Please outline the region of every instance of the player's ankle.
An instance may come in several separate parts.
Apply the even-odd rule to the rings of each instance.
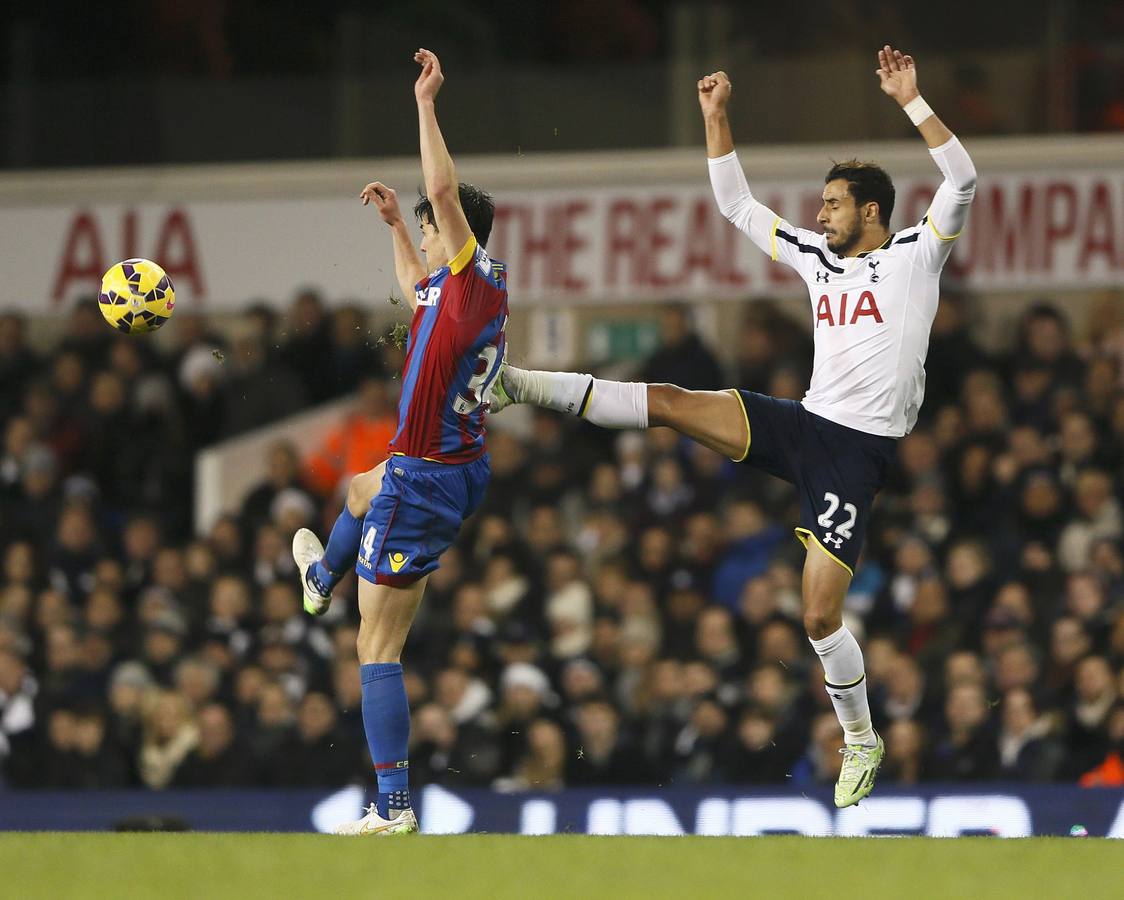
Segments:
[[[500,374],[500,380],[503,388],[513,404],[524,403],[522,392],[525,381],[526,371],[510,365],[505,365]]]

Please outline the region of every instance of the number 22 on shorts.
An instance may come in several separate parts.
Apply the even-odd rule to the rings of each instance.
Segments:
[[[836,534],[845,539],[850,539],[852,535],[852,530],[857,518],[857,509],[855,505],[848,502],[843,504],[843,511],[850,517],[845,521],[835,525],[833,518],[840,505],[840,498],[836,493],[826,492],[823,499],[828,505],[826,511],[819,516],[817,521],[820,526],[829,529],[833,528]]]

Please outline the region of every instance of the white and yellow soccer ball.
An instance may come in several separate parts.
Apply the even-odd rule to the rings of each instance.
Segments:
[[[159,328],[171,317],[175,304],[174,289],[170,279],[161,266],[149,260],[133,258],[115,264],[103,276],[98,302],[101,313],[111,327],[126,334],[140,334],[154,331]]]

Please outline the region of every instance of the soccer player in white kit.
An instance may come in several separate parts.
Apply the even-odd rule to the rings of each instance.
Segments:
[[[697,84],[704,119],[711,186],[722,213],[772,259],[793,267],[807,283],[812,307],[815,354],[810,390],[799,404],[746,391],[688,391],[675,386],[604,381],[585,374],[526,371],[507,365],[492,389],[491,412],[517,401],[575,414],[606,428],[671,427],[736,461],[747,462],[797,485],[802,515],[796,534],[807,550],[802,579],[803,622],[823,666],[827,689],[844,732],[843,763],[835,791],[835,805],[846,808],[870,794],[885,749],[872,727],[861,648],[842,620],[842,609],[874,497],[883,484],[898,439],[911,431],[922,403],[929,332],[938,306],[940,273],[966,221],[977,175],[967,152],[919,95],[914,60],[886,45],[878,54],[880,88],[900,105],[916,125],[944,179],[921,223],[894,233],[888,229],[895,195],[890,177],[877,165],[852,161],[835,165],[825,178],[818,233],[793,226],[753,197],[735,152],[725,109],[733,87],[723,71],[708,75]]]

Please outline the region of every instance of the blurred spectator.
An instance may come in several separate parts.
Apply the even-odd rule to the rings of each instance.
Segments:
[[[665,304],[661,312],[661,346],[644,364],[638,376],[638,380],[650,383],[664,383],[673,384],[689,390],[718,390],[725,386],[725,378],[714,354],[694,330],[691,322],[689,305],[682,303]]]
[[[740,717],[730,743],[721,756],[721,774],[724,781],[749,784],[780,783],[789,775],[794,759],[783,745],[777,742],[777,722],[774,714],[760,706],[750,706]]]
[[[699,696],[686,723],[675,737],[671,748],[672,760],[672,775],[675,781],[704,783],[718,780],[720,775],[721,753],[725,748],[725,738],[728,726],[728,712],[710,693]]]
[[[592,698],[578,706],[576,718],[576,751],[567,758],[566,782],[575,785],[605,785],[643,783],[648,777],[627,740],[621,733],[619,712],[608,701]],[[532,753],[536,753],[542,758],[542,748],[532,748]]]
[[[261,337],[245,335],[235,340],[226,363],[227,372],[222,389],[222,404],[224,419],[222,438],[231,437],[262,426],[295,413],[306,405],[306,390],[316,382],[302,376],[307,374],[289,363],[286,356],[277,359],[271,358]]]
[[[931,419],[940,408],[959,399],[964,378],[968,373],[981,367],[987,359],[972,337],[968,327],[967,301],[962,295],[942,289],[940,300],[930,335],[930,343],[925,365],[926,379],[926,400],[920,414],[923,419]]]
[[[359,781],[365,773],[361,748],[353,744],[343,743],[338,728],[338,716],[335,705],[327,695],[319,692],[310,692],[304,696],[298,708],[295,733],[278,760],[280,765],[276,772],[267,776],[267,782],[287,786],[313,787],[317,786],[336,787],[353,780]]]
[[[0,772],[4,780],[15,785],[29,784],[34,780],[36,724],[36,698],[38,686],[23,660],[12,650],[0,648]]]
[[[1059,774],[1066,778],[1076,779],[1102,761],[1110,749],[1107,725],[1109,715],[1118,698],[1116,680],[1106,658],[1093,655],[1080,660],[1075,669],[1075,698],[1068,711],[1066,756]]]
[[[64,746],[67,751],[59,762],[62,766],[59,779],[52,783],[52,787],[106,789],[125,787],[129,778],[129,766],[122,752],[106,735],[106,719],[101,709],[96,706],[77,710],[74,717],[73,730]]]
[[[1110,714],[1107,726],[1108,750],[1104,758],[1099,764],[1081,776],[1080,785],[1088,787],[1124,787],[1124,703],[1118,703]]]
[[[324,371],[325,361],[331,357],[331,324],[321,296],[315,289],[305,288],[297,293],[288,313],[286,327],[282,334],[284,342],[277,356],[279,362],[295,373],[299,382],[310,394],[313,402],[320,402],[332,396],[335,387]]]
[[[882,776],[889,781],[900,784],[916,784],[924,778],[923,764],[926,734],[924,728],[915,721],[908,719],[896,719],[885,732],[886,754]]]
[[[240,515],[241,524],[247,536],[255,534],[258,528],[271,520],[272,506],[277,496],[287,490],[300,489],[300,461],[296,448],[289,442],[277,442],[270,447],[266,462],[265,479],[253,488],[242,503]]]
[[[760,299],[749,304],[742,321],[737,356],[736,384],[739,388],[769,394],[770,382],[775,372],[785,369],[799,374],[802,386],[806,387],[811,371],[813,349],[810,337],[794,320],[780,311],[776,302],[770,299]]]
[[[40,367],[38,356],[27,343],[27,324],[24,315],[11,311],[0,312],[0,421],[7,421],[18,412],[23,402],[23,390]]]
[[[1025,686],[1009,689],[1003,699],[1001,712],[1002,722],[998,736],[1000,777],[1021,781],[1051,781],[1061,761],[1064,749],[1050,734],[1050,722],[1040,716],[1031,693]]]
[[[817,784],[832,784],[837,780],[842,764],[841,749],[843,737],[843,732],[833,711],[824,711],[816,715],[811,726],[811,741],[804,756],[793,766],[793,782],[798,785]]]
[[[319,448],[306,462],[306,474],[309,485],[323,496],[346,492],[348,479],[372,468],[388,457],[387,447],[397,430],[396,414],[385,382],[374,378],[367,378],[359,383],[355,411],[338,426],[328,431]]]
[[[372,337],[372,330],[368,325],[363,311],[358,306],[348,305],[334,311],[331,318],[332,338],[332,348],[327,360],[328,371],[321,374],[328,382],[331,392],[329,396],[337,396],[352,391],[366,379],[374,377],[383,378],[389,375],[376,346],[377,339]]]
[[[983,689],[977,685],[961,684],[951,688],[946,702],[944,735],[931,749],[930,759],[925,768],[927,777],[942,781],[980,781],[997,775],[998,763],[994,734],[991,728],[989,709]]]
[[[497,786],[520,790],[550,791],[560,789],[564,784],[567,758],[565,736],[558,724],[548,719],[538,719],[529,726],[526,755],[516,764],[514,775],[506,785],[501,783]]]
[[[199,734],[187,700],[180,694],[170,691],[165,691],[154,695],[143,717],[143,742],[140,747],[139,770],[142,782],[149,788],[165,788],[171,784],[180,766],[198,743]]]
[[[198,743],[188,754],[176,771],[174,777],[174,786],[188,788],[205,787],[209,788],[248,785],[256,782],[255,773],[247,751],[238,742],[233,720],[228,709],[220,703],[212,703],[201,707],[197,715]]]

